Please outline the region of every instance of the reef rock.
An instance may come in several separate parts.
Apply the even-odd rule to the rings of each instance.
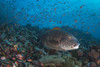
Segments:
[[[44,65],[44,67],[49,67],[47,66],[52,67],[57,67],[55,66],[62,67],[81,67],[82,63],[76,60],[76,58],[68,56],[62,56],[62,57],[55,55],[51,55],[47,56],[43,56],[39,61],[43,63]]]
[[[62,58],[62,57],[54,55],[50,55],[46,56],[43,56],[39,61],[43,63],[44,64],[50,64],[61,65],[59,64],[66,61]]]

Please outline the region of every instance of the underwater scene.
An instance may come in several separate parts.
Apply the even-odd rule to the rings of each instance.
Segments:
[[[100,0],[0,0],[0,67],[100,67]]]

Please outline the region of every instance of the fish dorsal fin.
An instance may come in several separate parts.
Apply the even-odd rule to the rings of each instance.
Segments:
[[[53,30],[61,30],[61,28],[57,27],[52,28],[54,29],[50,29]]]

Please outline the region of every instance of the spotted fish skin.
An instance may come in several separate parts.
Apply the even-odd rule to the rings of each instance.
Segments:
[[[79,43],[77,39],[71,34],[67,32],[60,30],[50,30],[46,32],[41,36],[41,40],[43,44],[47,47],[61,51],[68,50],[72,50],[80,48],[79,47]]]

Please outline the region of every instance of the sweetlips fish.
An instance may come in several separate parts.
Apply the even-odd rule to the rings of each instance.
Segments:
[[[43,34],[42,34],[41,38],[40,38],[42,42],[45,46],[50,48],[53,49],[60,51],[72,50],[77,49],[78,49],[80,44],[76,37],[75,37],[71,34],[62,30],[58,27],[56,27],[48,31]]]

